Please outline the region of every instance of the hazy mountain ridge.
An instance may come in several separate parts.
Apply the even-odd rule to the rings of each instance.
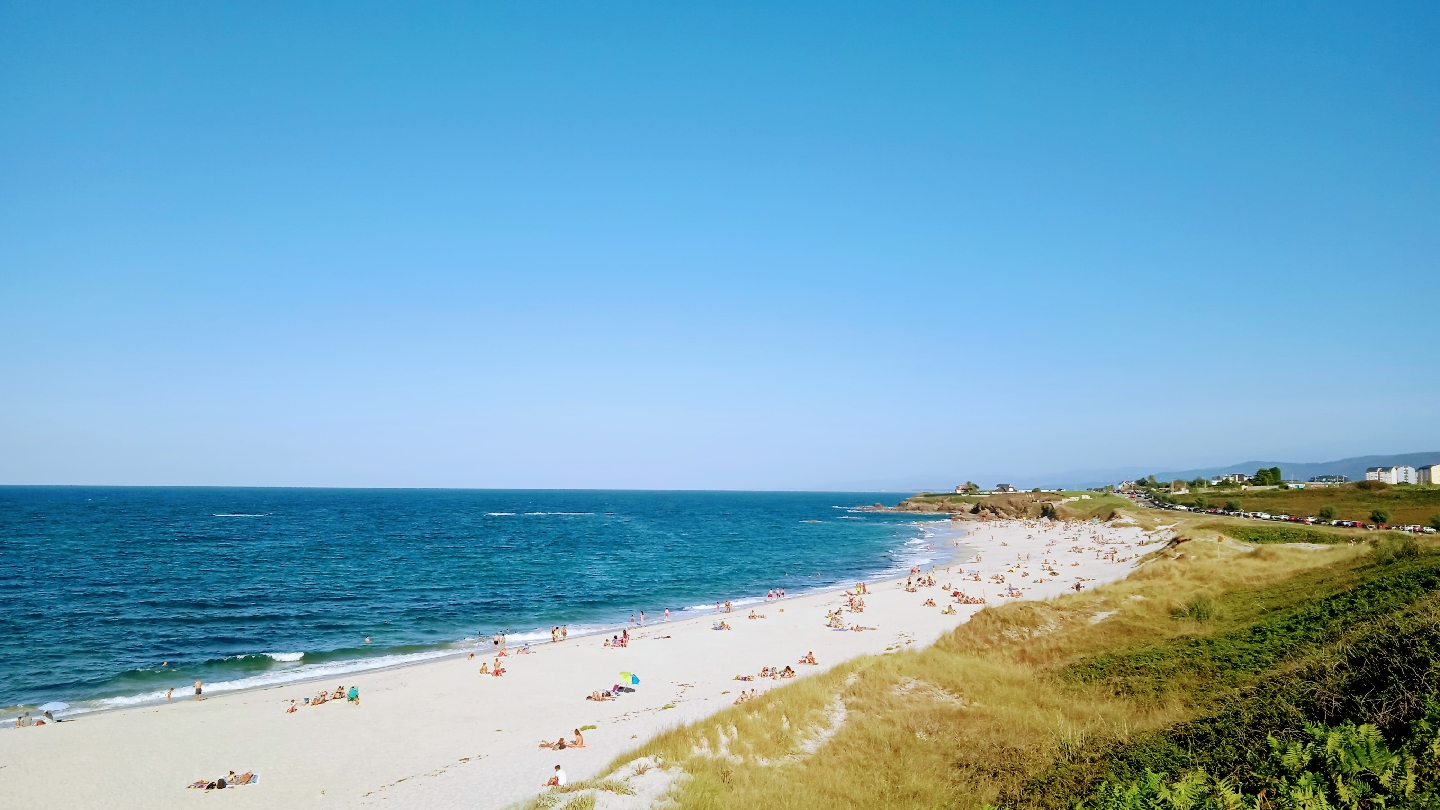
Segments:
[[[1228,466],[1158,473],[1154,473],[1158,480],[1189,480],[1199,477],[1210,477],[1232,473],[1253,473],[1259,468],[1280,467],[1284,478],[1288,480],[1307,480],[1312,477],[1323,475],[1345,475],[1351,480],[1363,480],[1366,469],[1371,467],[1405,465],[1416,467],[1432,464],[1440,464],[1440,450],[1419,453],[1361,456],[1326,462],[1306,463],[1275,461],[1250,461]]]

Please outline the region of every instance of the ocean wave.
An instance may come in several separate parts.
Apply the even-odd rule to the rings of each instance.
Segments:
[[[516,513],[510,512],[487,512],[486,515],[489,516],[515,516]]]
[[[305,654],[304,652],[273,652],[269,653],[264,654],[277,662],[293,662],[301,660]]]
[[[211,515],[217,517],[235,517],[240,518],[269,516],[269,513],[260,514],[242,513],[216,513]]]

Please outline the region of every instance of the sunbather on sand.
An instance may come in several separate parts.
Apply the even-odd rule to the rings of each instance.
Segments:
[[[573,730],[575,737],[575,739],[569,743],[569,747],[574,748],[584,748],[586,747],[583,736],[579,728]]]
[[[343,698],[345,694],[343,685],[337,686],[336,690],[330,695],[330,699],[334,700],[338,700]]]

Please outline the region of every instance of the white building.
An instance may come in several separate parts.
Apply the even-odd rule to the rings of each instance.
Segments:
[[[1000,493],[1011,493],[1016,492],[1016,488],[1009,484],[997,484],[993,491]]]
[[[1433,464],[1420,467],[1416,471],[1416,482],[1420,484],[1435,485],[1440,483],[1440,465]]]
[[[1366,472],[1366,479],[1391,484],[1398,484],[1402,483],[1413,484],[1417,482],[1417,477],[1415,468],[1403,465],[1397,466],[1368,468]]]

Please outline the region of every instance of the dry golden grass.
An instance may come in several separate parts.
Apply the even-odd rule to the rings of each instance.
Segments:
[[[675,797],[682,808],[826,808],[864,805],[873,808],[973,808],[1018,790],[1032,772],[1065,761],[1085,740],[1120,739],[1182,720],[1194,711],[1180,691],[1153,695],[1117,695],[1100,684],[1083,684],[1054,676],[1057,669],[1100,652],[1213,631],[1225,618],[1202,622],[1177,617],[1198,599],[1274,585],[1325,566],[1343,569],[1366,550],[1342,545],[1319,551],[1267,546],[1254,551],[1232,543],[1193,541],[1157,553],[1128,579],[1091,592],[985,610],[928,649],[861,658],[765,694],[764,699],[728,709],[707,720],[669,732],[616,761],[614,769],[641,756],[652,756],[685,775],[676,783]]]

